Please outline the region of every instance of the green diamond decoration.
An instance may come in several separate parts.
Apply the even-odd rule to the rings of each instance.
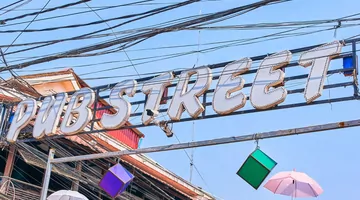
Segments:
[[[237,174],[239,176],[249,184],[255,189],[258,189],[262,183],[277,164],[276,162],[259,149],[256,149],[255,151],[250,154],[238,171]]]

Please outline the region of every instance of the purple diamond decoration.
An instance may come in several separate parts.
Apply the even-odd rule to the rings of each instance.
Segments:
[[[134,177],[134,176],[121,165],[120,164],[116,164],[108,170],[101,180],[99,184],[100,187],[113,198],[125,191],[126,189],[130,184]]]

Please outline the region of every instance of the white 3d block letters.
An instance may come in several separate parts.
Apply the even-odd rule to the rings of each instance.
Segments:
[[[254,80],[250,95],[250,101],[254,108],[259,109],[267,109],[283,102],[287,95],[287,90],[283,87],[279,87],[275,89],[269,89],[272,87],[277,85],[283,81],[285,74],[280,68],[286,65],[290,62],[292,56],[291,52],[286,50],[266,57],[261,63]]]
[[[147,125],[153,121],[154,117],[150,116],[147,115],[146,110],[149,109],[158,111],[159,110],[160,102],[166,88],[167,87],[172,84],[171,83],[171,82],[174,78],[172,73],[171,72],[167,72],[160,75],[144,83],[142,90],[144,94],[148,95],[148,97],[146,102],[144,111],[142,115],[142,120],[143,124]]]
[[[102,114],[101,118],[91,121],[91,117],[100,113],[93,113],[92,107],[95,100],[95,92],[89,88],[82,88],[69,97],[64,93],[46,97],[41,103],[24,95],[15,95],[17,88],[11,89],[14,93],[1,89],[0,93],[5,96],[25,99],[16,106],[11,103],[4,102],[1,116],[6,117],[2,126],[2,130],[6,134],[6,141],[13,143],[18,139],[20,131],[30,123],[33,127],[33,138],[40,139],[61,132],[67,137],[82,132],[89,133],[124,128],[130,128],[131,122],[127,123],[130,118],[134,119],[141,115],[142,124],[136,124],[136,128],[151,125],[157,125],[171,137],[167,130],[171,130],[173,121],[188,121],[194,119],[212,118],[221,115],[241,114],[254,112],[260,110],[270,109],[285,101],[288,93],[287,89],[282,84],[286,79],[288,88],[293,80],[307,77],[304,95],[306,103],[310,103],[321,97],[324,84],[330,65],[331,60],[340,54],[344,44],[337,41],[315,47],[306,47],[292,51],[300,54],[298,62],[300,66],[296,66],[295,61],[288,65],[292,58],[292,53],[287,50],[266,56],[261,62],[258,69],[250,69],[254,60],[258,61],[264,56],[253,58],[244,58],[225,64],[221,63],[213,65],[188,69],[180,72],[163,72],[159,75],[154,77],[142,78],[135,80],[125,80],[118,83],[112,88],[108,99],[104,96],[99,96],[101,104],[107,106],[100,109]],[[129,99],[139,92],[137,80],[141,86],[141,90],[145,95],[145,105],[137,108],[132,115],[132,105]],[[352,59],[356,61],[356,57],[343,54],[339,58],[343,58],[344,69],[351,66],[347,59]],[[165,97],[170,102],[161,105],[165,107],[160,109],[161,100],[168,88],[173,94]],[[293,98],[293,103],[277,107],[280,108],[295,107],[299,105]],[[97,94],[109,89],[109,85],[97,87]],[[161,120],[157,117],[160,111],[166,112],[170,119],[165,117]],[[293,75],[294,71],[309,71],[308,75]],[[288,72],[291,76],[285,79],[285,73],[281,68],[291,67]],[[289,93],[301,93],[301,88],[293,88]],[[244,83],[248,78],[252,79],[255,74],[253,83]],[[214,70],[215,81],[218,77],[217,83],[212,83],[213,78],[212,69]],[[333,84],[337,87],[344,86],[348,83]],[[247,108],[251,105],[246,105],[247,99],[255,109]],[[144,103],[143,99],[137,100],[136,104]],[[356,40],[346,40],[351,41],[352,45],[356,45]],[[13,116],[10,128],[6,120],[11,121]],[[102,101],[109,100],[110,106]],[[11,108],[17,107],[15,114]],[[37,114],[34,124],[32,119]],[[355,84],[357,79],[353,76]],[[205,110],[210,108],[212,104],[212,110]],[[61,85],[55,88],[65,87]],[[67,107],[66,102],[70,98]],[[357,62],[352,65],[356,67]],[[204,116],[199,117],[202,112]],[[57,127],[60,121],[60,128]],[[38,106],[40,108],[36,114]]]
[[[91,119],[92,115],[91,109],[90,108],[94,102],[95,98],[95,95],[92,89],[88,88],[83,88],[78,91],[74,93],[69,102],[61,124],[60,127],[61,132],[65,134],[66,135],[72,135],[78,132],[83,130]],[[78,101],[83,100],[80,102]]]
[[[246,100],[246,95],[241,92],[233,96],[230,94],[239,91],[244,87],[245,81],[240,75],[246,72],[250,69],[252,62],[251,58],[245,58],[240,60],[239,60],[226,65],[219,79],[216,89],[214,93],[213,101],[212,105],[215,112],[222,115],[228,114],[245,106]]]
[[[180,75],[179,81],[176,87],[176,90],[171,101],[170,106],[167,112],[170,119],[175,120],[180,120],[181,115],[184,111],[183,108],[185,108],[188,112],[191,117],[196,118],[200,113],[204,111],[204,108],[198,98],[200,96],[209,88],[212,80],[212,76],[211,69],[207,67],[201,67],[193,69],[187,71],[183,71]],[[191,89],[188,89],[188,84],[190,77],[195,74],[197,74],[197,78],[195,83]]]
[[[68,96],[67,93],[61,93],[57,94],[56,99],[52,96],[49,96],[44,99],[40,108],[38,112],[37,116],[33,130],[33,137],[37,139],[39,139],[45,136],[45,135],[50,136],[56,134],[56,131],[59,120]]]
[[[17,105],[17,109],[13,117],[13,119],[7,134],[7,141],[12,143],[16,141],[21,130],[23,128],[27,125],[34,116],[36,112],[37,108],[36,101],[33,99],[28,98],[24,100]]]
[[[128,101],[123,98],[124,93],[125,94],[130,97],[132,97],[135,95],[137,86],[137,82],[134,80],[126,80],[117,84],[111,91],[109,99],[110,103],[114,108],[117,112],[116,114],[110,114],[104,113],[100,121],[101,124],[104,128],[109,129],[114,129],[119,128],[124,125],[129,118],[131,113],[131,105]]]
[[[338,41],[334,41],[334,42],[326,44],[308,51],[302,54],[299,59],[299,64],[304,67],[312,66],[309,74],[306,85],[304,95],[306,102],[309,103],[321,96],[323,88],[325,77],[326,77],[330,62],[332,58],[340,53],[343,45]]]

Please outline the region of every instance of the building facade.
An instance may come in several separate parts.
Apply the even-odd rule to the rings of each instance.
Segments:
[[[135,128],[109,131],[100,131],[96,133],[71,136],[63,138],[18,143],[9,145],[5,141],[6,132],[11,122],[13,113],[18,102],[28,97],[37,98],[44,96],[54,95],[58,93],[75,91],[88,86],[85,82],[76,75],[72,69],[62,71],[29,75],[9,79],[0,83],[1,119],[2,140],[1,144],[3,149],[0,153],[0,171],[2,176],[0,193],[4,198],[17,199],[39,199],[44,174],[46,166],[48,152],[50,148],[55,149],[55,157],[64,157],[134,149],[138,148],[139,141],[146,136]],[[206,200],[215,199],[211,195],[166,169],[145,155],[138,155],[127,155],[120,158],[109,158],[78,162],[57,164],[53,167],[49,189],[49,193],[60,190],[76,190],[91,199],[111,199],[98,185],[103,174],[112,166],[119,163],[129,170],[136,177],[126,191],[116,199],[140,199],[144,200],[169,199],[191,199]],[[103,114],[117,112],[103,99],[97,99],[97,108],[107,108],[96,110],[95,117],[99,120]],[[32,137],[33,120],[29,125],[21,131],[19,138],[24,139]],[[101,130],[99,122],[86,127],[92,126],[96,129]],[[126,124],[131,126],[130,121]]]

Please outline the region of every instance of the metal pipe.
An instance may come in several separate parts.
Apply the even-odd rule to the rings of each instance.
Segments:
[[[356,44],[357,44],[354,40],[352,43],[352,50],[353,64],[354,64],[353,67],[356,71],[356,75],[358,75],[358,61],[356,52],[357,52]]]
[[[295,49],[289,50],[292,54],[298,53],[312,49],[320,46],[324,44],[317,44],[319,45],[314,45]],[[221,68],[234,61],[226,61],[228,62],[223,62],[214,64],[206,65],[210,68],[213,69]],[[112,83],[110,84],[102,85],[100,86],[92,87],[93,90],[97,90],[108,89],[113,87],[118,83]],[[358,38],[351,39],[347,40],[344,40],[345,46],[346,46],[351,43],[355,43],[360,42],[360,37]],[[270,54],[274,54],[273,53],[269,53],[263,55],[251,57],[253,61],[261,60],[263,59]],[[150,76],[142,78],[136,79],[138,83],[147,81],[157,76],[158,75],[153,75],[155,76]],[[298,62],[293,62],[286,66],[283,67],[291,67],[298,66]],[[242,75],[247,74],[256,73],[257,69],[252,69]],[[337,59],[342,58],[348,56],[348,54],[342,54],[338,57],[333,59]],[[178,75],[183,71],[181,70],[177,71],[173,71],[175,75]],[[71,95],[77,91],[68,91],[70,92],[65,92],[69,95]],[[36,99],[37,100],[42,100],[46,97],[43,96]],[[99,97],[101,98],[108,98],[108,95],[104,96]],[[177,84],[174,84],[169,87],[173,87]],[[141,92],[142,91],[138,90],[137,93]],[[192,84],[192,81],[188,82]],[[345,69],[348,70],[350,69]]]
[[[6,105],[2,104],[1,107],[1,118],[0,127],[1,135],[0,133],[1,137],[4,133],[3,129],[4,127],[5,122],[6,120],[5,115],[7,111],[7,109]]]
[[[52,166],[52,162],[50,162],[54,159],[55,149],[52,149],[52,147],[49,151],[48,162],[47,160],[46,170],[44,176],[43,185],[41,193],[41,197],[40,200],[46,200],[48,191],[49,184],[51,176]]]
[[[355,83],[353,83],[354,91],[354,96],[358,96],[359,95],[358,86],[357,78],[358,72],[357,60],[356,47],[356,42],[352,42],[352,56],[353,64],[352,69],[353,67],[353,74],[354,72],[353,76],[354,78],[353,82]]]
[[[159,152],[191,148],[198,147],[211,146],[231,143],[244,142],[254,140],[254,134],[248,134],[250,135],[245,135],[207,140],[185,143],[174,144],[170,145],[160,146],[145,148],[131,150],[112,152],[95,154],[76,156],[70,157],[58,158],[50,160],[51,163],[59,163],[79,161],[96,159],[112,157],[117,157],[125,155],[139,154],[155,152]],[[290,129],[259,133],[256,133],[256,139],[268,139],[278,137],[287,136],[317,132],[345,128],[360,126],[360,119],[355,120],[347,121],[318,125]]]

